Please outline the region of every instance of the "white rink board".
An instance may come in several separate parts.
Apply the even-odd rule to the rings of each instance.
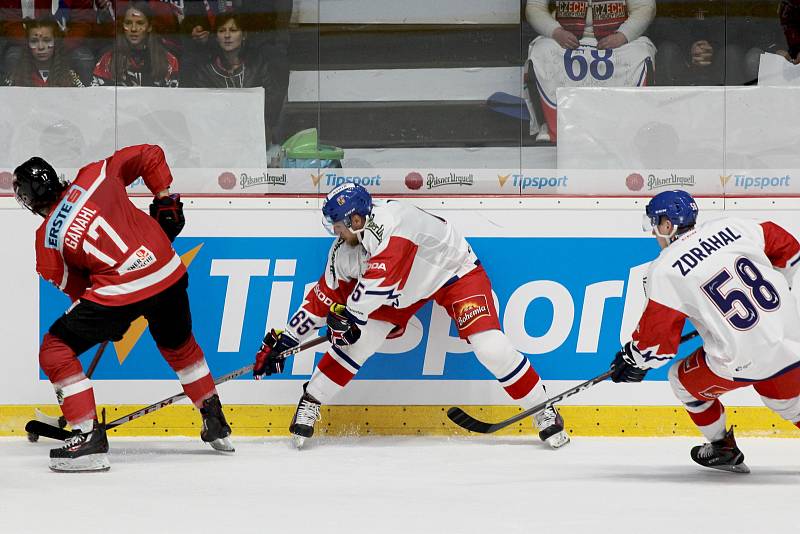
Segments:
[[[459,227],[467,237],[620,237],[648,239],[641,234],[641,201],[617,199],[579,199],[520,204],[509,199],[438,199],[413,199],[420,206],[442,215]],[[0,301],[0,337],[3,341],[3,356],[0,371],[0,404],[44,404],[53,402],[52,386],[38,377],[38,282],[34,272],[33,237],[37,218],[15,206],[13,199],[0,198],[0,226],[16,231],[5,233],[5,260],[0,267],[0,277],[3,281],[3,297]],[[282,199],[264,211],[265,202],[245,199],[187,199],[187,225],[183,235],[209,237],[327,237],[321,226],[316,199]],[[337,400],[335,404],[509,404],[505,395],[493,380],[373,380],[355,380]],[[571,404],[594,405],[676,405],[666,382],[647,382],[639,385],[600,385],[571,400]],[[95,380],[97,399],[108,404],[148,403],[178,391],[178,382],[173,380]],[[295,404],[299,380],[260,382],[244,380],[227,383],[224,387],[226,402],[238,404]],[[729,201],[732,215],[774,220],[796,234],[800,234],[800,226],[794,201],[775,201],[768,199],[739,199]],[[727,395],[729,405],[761,405],[755,396],[746,390]],[[708,217],[721,216],[719,199],[701,199],[701,208]],[[576,381],[549,382],[554,392],[574,385]],[[513,340],[519,339],[519,333],[509,332]],[[140,199],[136,202],[143,207],[147,201]],[[593,357],[611,359],[611,354]],[[581,268],[592,269],[591,261]],[[747,210],[748,205],[759,209]]]

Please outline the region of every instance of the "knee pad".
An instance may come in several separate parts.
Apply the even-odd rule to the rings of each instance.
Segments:
[[[694,402],[698,400],[693,397],[682,384],[678,372],[683,360],[678,360],[673,363],[668,372],[668,380],[675,396],[683,403]]]
[[[512,344],[510,340],[504,333],[499,330],[487,330],[469,336],[469,341],[476,356],[481,363],[498,378],[506,375],[512,371],[519,365],[521,355]]]
[[[49,333],[44,336],[39,353],[39,363],[41,368],[52,382],[57,382],[75,374],[82,373],[82,367],[74,350],[62,339]]]

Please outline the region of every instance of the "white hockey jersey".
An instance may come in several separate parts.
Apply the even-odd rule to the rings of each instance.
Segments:
[[[450,224],[443,219],[402,201],[389,200],[385,201],[375,201],[373,209],[360,236],[361,243],[369,257],[366,269],[347,300],[347,309],[356,321],[365,323],[370,313],[382,306],[390,306],[396,308],[408,308],[428,298],[446,284],[472,271],[478,264],[476,256],[463,236]]]
[[[477,258],[464,238],[446,221],[411,205],[398,201],[377,201],[361,235],[361,245],[351,246],[341,239],[335,239],[330,249],[324,272],[287,324],[286,333],[301,342],[324,325],[328,311],[333,303],[346,303],[348,310],[356,320],[364,324],[369,316],[398,325],[389,338],[401,335],[409,318],[424,301],[444,285],[472,271],[478,263]]]
[[[800,311],[789,285],[800,263],[800,243],[775,223],[723,218],[706,223],[685,234],[668,246],[650,266],[646,283],[647,305],[633,336],[634,342],[650,367],[659,367],[676,355],[685,319],[691,320],[703,339],[709,367],[719,376],[733,380],[749,381],[766,379],[800,365]]]
[[[292,315],[285,329],[290,336],[299,341],[303,341],[325,325],[327,315],[333,303],[342,304],[346,302],[356,283],[366,270],[369,257],[365,249],[360,245],[354,246],[348,245],[343,239],[335,239],[331,246],[324,271],[317,283],[308,293],[299,309]]]

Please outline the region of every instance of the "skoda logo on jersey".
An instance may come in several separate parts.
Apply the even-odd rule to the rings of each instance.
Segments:
[[[48,219],[46,230],[45,248],[58,249],[62,236],[62,232],[66,224],[67,219],[70,217],[78,202],[86,192],[83,188],[72,184],[65,196],[64,196]]]

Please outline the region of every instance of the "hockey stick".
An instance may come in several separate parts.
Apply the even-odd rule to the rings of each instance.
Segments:
[[[56,428],[63,429],[67,424],[66,420],[63,416],[55,417],[45,414],[37,408],[35,410],[35,420],[49,425]],[[110,341],[104,341],[99,346],[85,374],[87,378],[91,378],[94,371],[99,363],[100,359],[104,352],[109,342]],[[27,437],[30,442],[38,442],[39,434],[32,432],[27,432]],[[28,425],[26,423],[26,430]]]
[[[186,393],[182,392],[114,420],[106,425],[106,429],[109,430],[128,422],[154,412],[172,404],[186,397]],[[63,441],[72,436],[71,432],[37,421],[29,421],[25,428],[29,432],[34,432],[41,436]],[[279,355],[284,359],[327,341],[327,336],[321,336],[283,352]],[[241,376],[252,371],[254,365],[250,364],[220,377],[215,380],[213,384],[218,385]]]
[[[485,434],[492,433],[497,431],[552,406],[564,399],[577,394],[603,381],[612,375],[614,371],[610,370],[602,374],[561,393],[538,405],[523,411],[512,417],[496,423],[487,423],[474,418],[458,407],[451,407],[447,413],[448,418],[457,425],[469,431]],[[692,339],[698,335],[698,331],[693,331],[681,337],[680,342],[683,343]]]

